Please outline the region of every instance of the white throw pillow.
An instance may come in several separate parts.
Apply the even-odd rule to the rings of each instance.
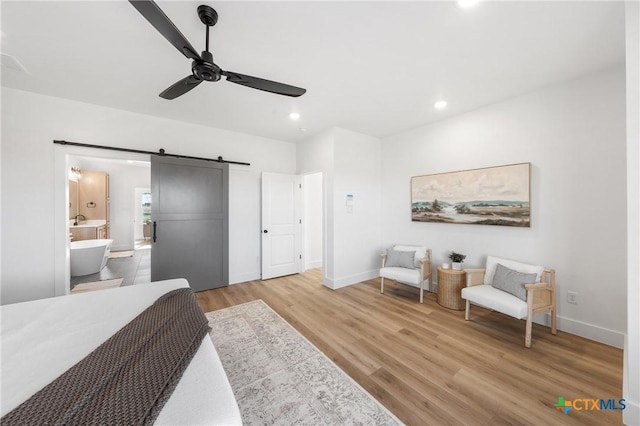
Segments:
[[[536,273],[536,282],[540,282],[544,268],[543,266],[531,265],[512,260],[499,258],[491,256],[487,256],[484,278],[484,284],[491,285],[493,281],[495,270],[498,264],[501,264],[510,269],[523,273]]]

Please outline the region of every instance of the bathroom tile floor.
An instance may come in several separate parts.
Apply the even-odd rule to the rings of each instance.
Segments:
[[[93,274],[71,278],[71,289],[77,284],[118,278],[123,278],[123,282],[120,286],[127,286],[136,284],[147,283],[151,281],[150,268],[151,251],[148,249],[143,249],[135,250],[133,256],[120,258],[112,258],[108,260],[107,264],[100,272]]]

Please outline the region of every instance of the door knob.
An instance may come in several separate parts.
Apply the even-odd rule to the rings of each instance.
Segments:
[[[268,233],[268,230],[264,229],[266,230],[263,230],[263,233],[266,233],[264,234]]]

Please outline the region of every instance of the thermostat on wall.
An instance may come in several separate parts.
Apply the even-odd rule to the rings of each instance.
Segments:
[[[346,199],[345,204],[347,212],[348,213],[352,213],[353,207],[354,195],[352,194],[346,194]]]

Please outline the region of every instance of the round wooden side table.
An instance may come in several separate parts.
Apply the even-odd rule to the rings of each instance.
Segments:
[[[466,285],[466,272],[462,270],[443,269],[442,267],[438,267],[437,271],[438,277],[438,281],[437,302],[442,306],[449,309],[457,310],[461,310],[465,309],[465,300],[461,298],[461,291]]]

